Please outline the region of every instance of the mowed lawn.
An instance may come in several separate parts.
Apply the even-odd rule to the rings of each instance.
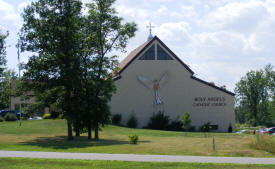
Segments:
[[[20,158],[0,158],[0,169],[15,169],[13,168],[20,169],[77,169],[118,169],[167,169],[171,168],[186,169],[240,169],[273,169],[275,166],[273,165],[257,165],[225,164],[215,164],[209,163],[211,164],[195,163],[174,163],[164,162],[166,163],[160,162],[137,162],[115,161],[100,161],[78,160],[71,160],[49,159],[42,159]]]
[[[207,134],[195,132],[186,134],[183,132],[177,132],[153,130],[141,129],[132,129],[108,125],[100,133],[100,141],[88,141],[86,135],[84,135],[72,141],[66,141],[66,121],[61,119],[51,120],[22,121],[22,126],[19,126],[19,122],[0,122],[0,150],[15,150],[38,151],[80,152],[91,153],[115,153],[148,154],[179,155],[195,155],[218,156],[239,156],[262,157],[275,157],[275,154],[267,153],[269,152],[254,149],[249,146],[249,143],[254,136],[245,134],[219,133],[209,133]],[[140,139],[137,145],[132,145],[128,143],[128,135],[132,133],[136,133]],[[212,146],[212,138],[215,137],[216,149],[214,152]]]

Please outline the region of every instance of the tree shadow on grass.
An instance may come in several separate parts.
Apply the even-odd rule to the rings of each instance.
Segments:
[[[66,136],[56,136],[54,137],[38,137],[35,139],[30,141],[22,142],[19,144],[24,145],[37,146],[45,148],[61,149],[78,148],[82,148],[96,146],[109,146],[116,145],[129,144],[129,142],[127,141],[119,140],[105,139],[101,139],[97,141],[93,140],[88,140],[86,136],[76,137],[72,140],[68,141]],[[143,143],[149,142],[151,141],[140,141],[138,142]]]

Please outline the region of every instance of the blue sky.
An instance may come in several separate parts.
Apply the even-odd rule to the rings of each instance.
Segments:
[[[150,22],[154,25],[153,34],[158,36],[161,40],[195,72],[198,77],[204,80],[212,82],[219,86],[226,85],[229,90],[233,91],[236,84],[240,79],[248,71],[262,68],[269,63],[275,66],[275,1],[273,0],[182,0],[117,0],[114,6],[122,17],[128,22],[135,21],[138,25],[138,31],[135,37],[129,41],[126,54],[118,52],[120,60],[124,58],[130,51],[146,41],[148,34],[148,30],[146,26]],[[0,0],[0,29],[3,31],[9,30],[10,34],[7,41],[7,50],[8,68],[17,69],[17,57],[15,45],[17,40],[17,34],[22,23],[20,15],[26,5],[30,4],[31,1],[25,0]],[[24,54],[21,59],[26,63],[28,56]],[[84,0],[84,2],[89,2],[89,0]]]

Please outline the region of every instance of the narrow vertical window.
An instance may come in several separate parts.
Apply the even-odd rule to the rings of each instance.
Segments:
[[[173,60],[172,57],[165,52],[164,49],[162,49],[158,44],[157,46],[157,60]]]

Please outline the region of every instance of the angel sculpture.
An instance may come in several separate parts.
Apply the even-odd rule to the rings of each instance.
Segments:
[[[155,101],[156,105],[164,104],[163,103],[163,102],[160,96],[159,91],[159,90],[168,79],[168,75],[166,71],[161,77],[159,80],[152,80],[154,81],[149,80],[145,77],[140,75],[137,76],[137,79],[146,87],[150,90],[154,90],[155,97]]]

